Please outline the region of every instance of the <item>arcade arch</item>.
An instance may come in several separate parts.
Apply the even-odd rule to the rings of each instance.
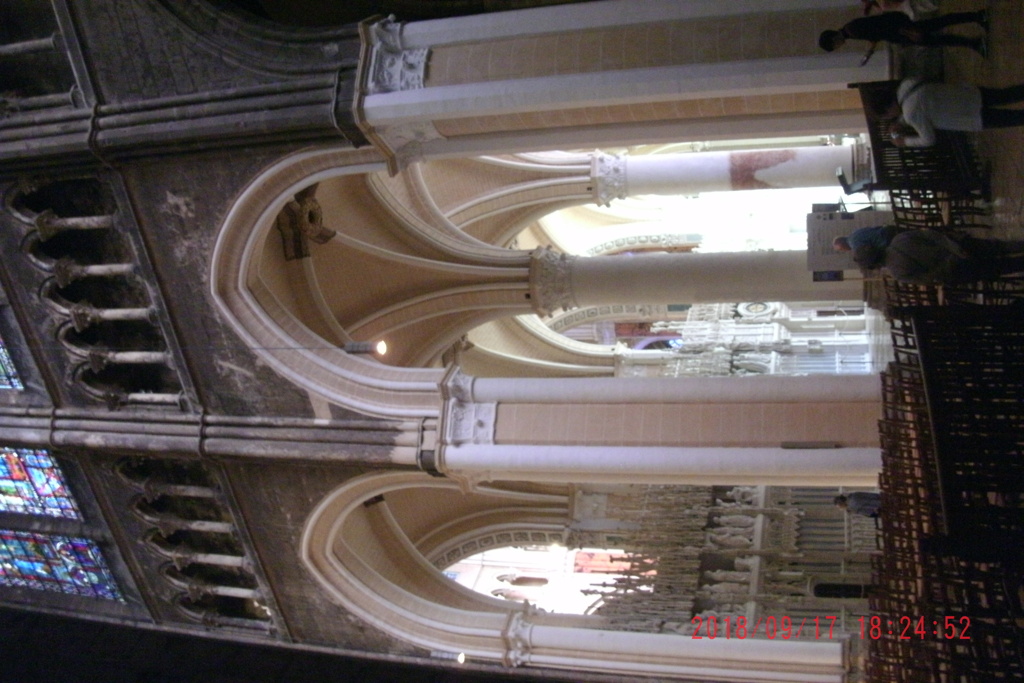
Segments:
[[[460,494],[455,482],[433,479],[423,473],[395,472],[360,476],[342,485],[319,503],[308,518],[301,541],[302,561],[328,594],[341,605],[386,632],[425,649],[465,654],[466,658],[499,661],[511,666],[532,665],[613,673],[733,681],[837,682],[842,680],[843,654],[840,642],[696,640],[674,634],[609,631],[601,617],[537,613],[526,604],[489,598],[448,581],[421,553],[388,501],[421,490],[442,491],[449,502],[450,530],[471,523],[477,505],[516,510],[525,518],[553,502],[549,494],[491,488]]]
[[[352,178],[384,168],[373,150],[357,151],[347,148],[309,150],[281,159],[254,179],[242,192],[223,221],[212,259],[211,285],[213,298],[226,320],[255,353],[288,380],[321,399],[371,415],[393,418],[437,416],[439,409],[438,384],[442,376],[442,370],[393,367],[344,352],[339,345],[347,341],[344,330],[331,323],[327,302],[315,295],[320,291],[307,259],[289,263],[266,263],[267,241],[279,238],[274,234],[277,217],[292,197],[312,184],[338,177]],[[294,276],[302,285],[289,300],[283,296],[288,292],[274,285]],[[283,274],[287,277],[272,279],[271,273]],[[313,300],[302,300],[303,293]]]
[[[244,190],[224,222],[215,250],[213,279],[214,298],[234,326],[270,365],[320,398],[375,415],[398,417],[437,412],[435,388],[445,356],[461,336],[468,340],[459,360],[473,373],[494,376],[600,376],[613,374],[617,360],[613,346],[580,343],[549,330],[533,316],[536,261],[529,252],[489,244],[463,231],[439,210],[416,164],[396,178],[388,178],[378,160],[370,152],[336,149],[306,151],[283,159],[267,169]],[[287,248],[281,250],[282,210],[314,192],[329,239],[306,250],[307,258],[289,258]],[[386,338],[391,350],[384,365],[338,351],[348,341]]]

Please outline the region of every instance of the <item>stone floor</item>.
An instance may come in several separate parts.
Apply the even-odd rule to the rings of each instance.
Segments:
[[[962,82],[993,87],[1004,87],[1024,82],[1024,0],[991,0],[987,3],[976,0],[945,0],[941,4],[941,12],[969,11],[988,7],[990,13],[989,56],[985,60],[971,50],[944,48],[945,81],[950,82]],[[992,237],[1024,238],[1024,127],[983,131],[979,136],[978,150],[981,156],[990,166],[993,197],[995,204]],[[974,26],[956,27],[951,30],[967,32],[978,31]]]

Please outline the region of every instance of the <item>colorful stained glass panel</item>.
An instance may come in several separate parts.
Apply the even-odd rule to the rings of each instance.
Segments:
[[[0,529],[0,585],[14,586],[123,601],[122,596],[96,544],[88,539]]]
[[[24,387],[20,379],[12,361],[3,343],[2,339],[0,339],[0,389],[11,389],[22,390]]]
[[[66,486],[63,475],[58,465],[45,450],[17,449],[0,446],[0,511],[15,512],[78,519],[82,519],[77,507]]]

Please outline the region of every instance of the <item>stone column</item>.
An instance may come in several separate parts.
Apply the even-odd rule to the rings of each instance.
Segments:
[[[465,443],[446,447],[438,468],[448,475],[473,481],[530,481],[542,483],[578,483],[698,485],[850,486],[877,487],[881,460],[879,448],[819,448],[797,449],[780,448],[678,447],[511,445]]]
[[[614,379],[472,378],[453,369],[442,387],[445,404],[438,444],[420,464],[424,469],[471,482],[503,480],[568,483],[815,486],[876,486],[882,458],[872,435],[880,413],[880,386],[876,377],[799,377],[777,376],[750,378]]]
[[[64,218],[58,216],[50,210],[46,210],[36,216],[35,223],[41,239],[45,241],[66,230],[102,230],[112,228],[115,218],[111,215],[104,215]]]
[[[65,287],[77,280],[88,277],[126,277],[132,275],[135,271],[135,265],[131,263],[123,263],[80,265],[68,258],[60,258],[54,265],[54,275],[59,287]]]
[[[850,375],[731,377],[643,378],[476,378],[460,375],[465,389],[463,395],[466,400],[482,403],[510,402],[521,403],[591,403],[639,404],[654,403],[761,403],[826,402],[830,403],[853,402],[881,402],[881,391],[878,377],[871,375]]]
[[[814,282],[805,251],[776,251],[698,254],[641,254],[611,257],[577,257],[539,248],[533,255],[530,274],[530,289],[533,308],[540,314],[545,315],[560,308],[641,302],[649,304],[706,303],[758,300],[771,301],[842,300],[861,299],[861,281]]]
[[[842,167],[847,177],[853,177],[854,146],[809,146],[795,148],[746,151],[720,151],[642,156],[614,155],[598,152],[592,157],[592,174],[595,202],[606,206],[614,199],[646,194],[675,195],[716,191],[836,186],[836,169]]]
[[[675,635],[596,630],[532,623],[530,616],[516,616],[511,619],[504,640],[509,644],[505,659],[511,663],[566,668],[597,665],[604,672],[615,672],[625,675],[666,675],[694,680],[721,680],[757,682],[784,681],[791,683],[838,683],[843,680],[843,643],[836,641],[745,639],[696,639]]]
[[[50,51],[56,48],[56,36],[49,36],[49,37],[30,40],[14,43],[0,44],[0,56],[6,57]]]
[[[751,137],[842,130],[863,130],[863,120],[848,116],[853,107],[842,97],[848,82],[886,78],[884,60],[874,60],[862,69],[841,54],[823,54],[812,45],[786,50],[743,50],[743,29],[789,31],[791,18],[806,10],[816,11],[840,5],[836,0],[787,0],[783,2],[677,2],[650,0],[644,3],[602,2],[582,13],[574,7],[543,7],[518,10],[514,22],[498,14],[402,24],[387,20],[360,28],[369,57],[361,63],[361,81],[366,85],[354,109],[362,131],[387,155],[392,171],[414,160],[440,156],[481,154],[602,144],[633,144],[638,141]],[[706,27],[714,22],[737,26],[711,49],[712,58],[694,60],[680,44],[709,38]],[[679,103],[684,114],[646,117],[638,114],[650,103]],[[810,110],[789,101],[790,95],[828,94]],[[695,116],[688,104],[714,101],[705,108],[721,111],[721,116]],[[675,45],[645,46],[644,39],[659,40],[663,30],[674,32]],[[742,106],[737,116],[726,116],[718,98],[729,98]],[[774,98],[778,101],[757,106],[746,98]]]

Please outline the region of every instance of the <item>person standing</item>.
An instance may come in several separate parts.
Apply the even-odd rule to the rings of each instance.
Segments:
[[[841,47],[848,40],[863,40],[875,43],[883,41],[895,44],[927,46],[967,47],[987,56],[987,46],[985,38],[973,38],[940,32],[944,27],[967,23],[977,23],[987,30],[987,11],[951,13],[936,18],[916,21],[903,12],[889,11],[852,20],[838,30],[826,30],[820,34],[818,44],[824,51],[831,52]]]
[[[936,130],[975,131],[992,128],[1024,126],[1024,110],[1005,108],[1001,106],[1024,101],[1024,84],[1001,88],[991,88],[966,85],[925,82],[906,78],[897,89],[898,119],[889,127],[890,137],[894,145],[904,147],[925,147],[935,145]]]
[[[913,284],[948,284],[997,279],[1005,275],[1024,272],[1024,241],[983,239],[967,236],[954,239],[938,231],[925,229],[900,230],[894,226],[864,227],[833,240],[833,250],[840,252],[853,252],[853,260],[864,270],[884,268],[898,281]]]
[[[835,497],[834,501],[835,505],[851,514],[872,517],[878,517],[881,505],[881,497],[879,493],[869,492],[853,492],[846,495],[840,495]]]

